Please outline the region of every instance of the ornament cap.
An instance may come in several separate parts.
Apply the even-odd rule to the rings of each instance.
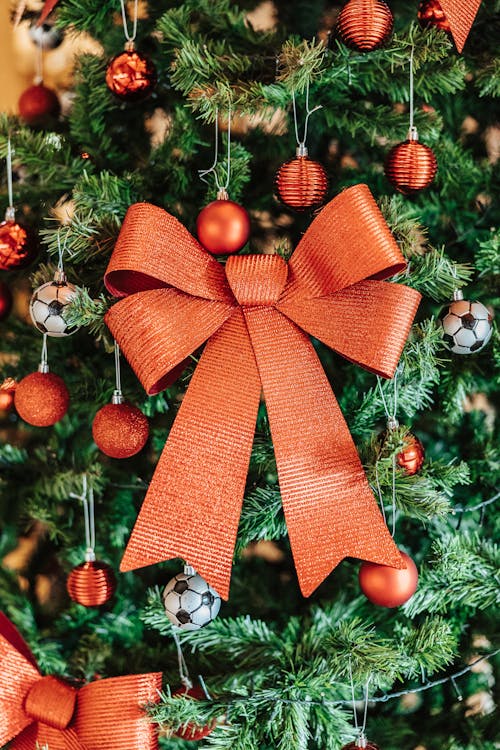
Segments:
[[[67,278],[65,273],[63,269],[57,269],[54,275],[54,281],[56,284],[63,285],[67,283]]]
[[[367,748],[367,740],[366,736],[362,731],[357,738],[356,741],[356,747],[363,748]]]
[[[419,138],[418,131],[416,127],[417,126],[411,126],[408,131],[408,139],[409,141],[418,142]]]
[[[125,400],[123,396],[122,391],[119,389],[115,389],[112,398],[111,403],[116,405],[117,404],[123,404]]]
[[[461,301],[465,298],[461,289],[455,289],[453,293],[453,301]]]
[[[49,372],[49,366],[47,362],[41,361],[38,367],[38,372],[44,374],[50,373]]]
[[[124,45],[124,50],[127,52],[131,52],[135,51],[135,44],[134,40],[127,40]]]
[[[185,564],[184,567],[184,574],[188,576],[195,575],[196,573],[195,569],[191,566],[189,564]]]
[[[88,562],[94,562],[96,559],[95,553],[93,548],[90,547],[86,549],[85,556],[85,561]]]
[[[222,187],[218,189],[217,196],[217,200],[229,200],[229,196],[226,188]]]
[[[14,222],[16,217],[15,214],[15,210],[14,206],[8,206],[5,213],[5,221],[8,222]]]
[[[308,150],[305,144],[306,143],[302,143],[300,144],[299,144],[296,150],[296,154],[297,158],[302,157],[307,157],[308,155]]]
[[[392,417],[388,419],[387,425],[387,429],[391,431],[395,431],[399,427],[399,423],[397,419],[394,417]]]

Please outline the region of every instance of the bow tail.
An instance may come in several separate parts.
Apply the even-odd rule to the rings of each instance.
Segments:
[[[482,0],[440,0],[441,7],[450,25],[452,35],[458,51],[460,54],[463,49],[469,33],[480,6]]]
[[[76,733],[73,729],[61,730],[55,728],[41,723],[33,723],[13,740],[10,746],[10,750],[44,750],[47,748],[50,750],[91,750],[80,742]]]
[[[273,308],[255,307],[244,311],[263,386],[273,440],[285,516],[301,590],[308,597],[343,558],[350,556],[399,568],[402,564],[400,555],[388,531],[368,484],[354,444],[338,404],[310,341],[298,327]]]
[[[228,597],[233,554],[253,439],[261,387],[252,347],[241,309],[237,310],[208,341],[185,396],[154,475],[121,564],[121,570],[129,570],[180,556],[198,571],[224,598]]]

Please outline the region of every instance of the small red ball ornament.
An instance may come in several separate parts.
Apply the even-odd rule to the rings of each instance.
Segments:
[[[276,176],[275,184],[280,200],[286,205],[298,211],[319,206],[323,203],[328,189],[328,180],[325,170],[320,163],[309,158],[307,154],[307,149],[303,146],[299,146],[296,157],[284,163],[280,168]]]
[[[117,55],[110,61],[106,73],[106,83],[110,91],[122,101],[131,102],[141,101],[149,96],[156,85],[157,79],[156,69],[152,61],[146,56],[131,48]]]
[[[144,414],[135,406],[124,401],[120,392],[115,392],[112,403],[105,405],[96,413],[92,426],[93,439],[100,450],[110,457],[121,459],[131,457],[140,451],[146,443],[149,435],[149,423]]]
[[[438,0],[423,0],[419,6],[417,16],[420,23],[425,29],[432,26],[451,34],[451,27],[441,6]]]
[[[174,736],[184,740],[195,741],[201,740],[213,731],[216,722],[211,722],[209,725],[201,726],[189,723],[184,725],[174,733]],[[187,696],[195,700],[205,700],[206,696],[200,685],[195,685],[190,688],[183,687],[179,688],[172,693],[173,696]]]
[[[403,468],[408,475],[414,475],[420,470],[423,464],[425,456],[423,445],[419,439],[410,433],[408,433],[404,439],[404,448],[397,456],[397,462],[400,467]]]
[[[233,201],[229,200],[226,190],[220,190],[216,200],[204,207],[198,216],[197,223],[197,233],[200,244],[209,252],[213,254],[232,254],[238,252],[247,242],[250,232],[250,220],[247,210]]]
[[[387,155],[384,168],[386,176],[393,186],[401,193],[407,195],[420,191],[430,186],[433,181],[437,171],[437,163],[436,158],[431,148],[420,143],[415,130],[407,140],[393,147]]]
[[[17,384],[13,378],[6,378],[0,386],[0,411],[8,411],[12,408],[14,404],[15,392]]]
[[[387,566],[369,562],[363,562],[359,571],[359,581],[362,592],[373,604],[390,608],[400,606],[410,599],[416,591],[418,580],[418,573],[415,563],[406,553],[400,552],[406,567],[402,569],[398,569]]]
[[[336,31],[342,42],[349,48],[362,52],[372,51],[382,46],[391,36],[394,20],[389,6],[382,0],[348,0],[340,12],[337,22]]]
[[[44,124],[47,119],[58,116],[60,111],[60,104],[56,92],[41,83],[30,87],[23,92],[18,102],[19,113],[22,119],[29,125],[35,126]]]
[[[112,569],[107,563],[101,561],[91,560],[87,560],[74,568],[67,578],[67,591],[72,600],[86,607],[98,607],[108,602],[113,596],[117,586],[116,578]]]
[[[15,394],[15,407],[20,417],[29,424],[41,427],[50,426],[61,420],[66,413],[69,405],[69,392],[62,378],[50,372],[42,372],[38,371],[30,374],[21,380],[17,386]]]
[[[38,244],[36,236],[33,232],[22,224],[16,221],[13,210],[7,208],[7,216],[6,220],[0,223],[0,270],[6,271],[25,267],[31,263],[36,257],[38,250]]]
[[[4,282],[0,280],[0,321],[4,320],[8,317],[10,313],[12,308],[13,300],[11,292],[9,286]]]

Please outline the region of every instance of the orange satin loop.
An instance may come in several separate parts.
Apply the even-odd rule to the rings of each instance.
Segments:
[[[284,509],[300,585],[304,595],[309,595],[344,557],[351,556],[401,568],[401,559],[374,500],[343,416],[307,334],[317,337],[352,361],[389,378],[394,372],[421,297],[414,290],[382,280],[404,269],[405,262],[367,186],[359,184],[341,193],[320,212],[304,235],[288,264],[277,255],[230,256],[224,268],[206,252],[178,221],[157,207],[138,203],[129,209],[105,276],[106,287],[117,296],[131,295],[116,303],[107,314],[106,323],[149,394],[165,388],[169,373],[192,351],[208,340],[160,459],[122,561],[122,571],[177,557],[185,558],[224,598],[228,597],[231,566],[261,390],[266,398]]]
[[[12,750],[34,750],[38,747],[48,746],[52,750],[157,750],[158,745],[155,728],[147,719],[144,710],[145,704],[158,702],[162,679],[161,673],[127,676],[100,680],[77,690],[58,678],[51,676],[41,676],[30,652],[20,634],[4,614],[0,612],[0,747],[9,742]]]
[[[459,54],[463,50],[465,43],[480,6],[482,0],[439,0],[442,9],[450,26],[451,33]]]

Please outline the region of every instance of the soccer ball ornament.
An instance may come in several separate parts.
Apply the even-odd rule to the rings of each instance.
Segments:
[[[462,292],[457,290],[454,294],[453,302],[441,311],[440,321],[443,331],[443,339],[446,346],[452,353],[468,355],[478,352],[484,348],[491,338],[492,332],[492,316],[488,309],[480,302],[464,300]]]
[[[57,271],[53,281],[43,284],[33,293],[30,303],[30,313],[33,323],[42,333],[52,337],[62,337],[70,335],[76,332],[78,328],[73,326],[69,326],[65,317],[66,306],[72,301],[76,291],[74,285],[67,282],[66,277],[63,271]]]
[[[169,581],[164,590],[163,597],[166,615],[172,624],[184,630],[197,630],[213,621],[220,610],[221,598],[213,588],[190,566],[185,566],[183,573],[177,575]]]

